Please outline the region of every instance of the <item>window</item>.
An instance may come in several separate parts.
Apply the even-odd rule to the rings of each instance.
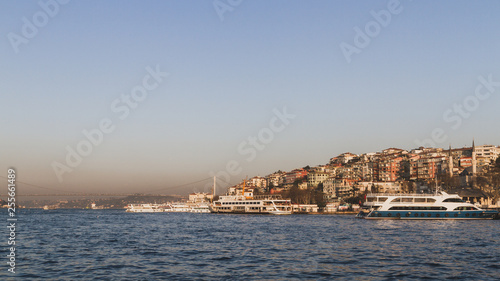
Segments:
[[[451,202],[464,203],[464,201],[458,198],[449,198],[447,199],[446,199],[442,202]]]
[[[439,211],[447,210],[447,208],[445,207],[437,207],[431,206],[433,207],[427,206],[410,206],[412,207],[404,206],[395,206],[388,209],[391,210],[441,210]]]
[[[458,207],[453,210],[477,210],[477,208],[473,206],[460,206],[462,207]]]

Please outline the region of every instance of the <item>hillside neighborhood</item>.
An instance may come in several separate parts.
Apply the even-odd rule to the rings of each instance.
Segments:
[[[320,208],[333,205],[338,206],[346,203],[357,204],[361,203],[367,193],[433,193],[437,187],[447,192],[457,193],[467,201],[489,207],[498,207],[500,195],[500,147],[491,145],[475,146],[474,141],[471,147],[453,148],[444,149],[440,148],[426,148],[422,147],[408,151],[397,148],[389,148],[379,152],[374,152],[357,155],[349,152],[343,153],[330,159],[329,163],[313,167],[307,166],[286,172],[280,170],[263,177],[257,176],[251,178],[228,189],[228,194],[239,194],[245,191],[251,191],[255,194],[279,194],[291,199],[294,204],[315,204]]]

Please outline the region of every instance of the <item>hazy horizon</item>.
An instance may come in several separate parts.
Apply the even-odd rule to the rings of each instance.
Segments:
[[[2,81],[0,85],[3,101],[0,105],[2,134],[0,152],[2,177],[11,166],[17,170],[17,180],[53,190],[19,184],[18,194],[61,191],[99,193],[139,193],[158,190],[165,194],[185,194],[195,191],[206,191],[215,172],[232,170],[230,183],[235,184],[244,178],[307,166],[325,164],[333,157],[345,152],[361,154],[393,147],[409,150],[424,145],[445,148],[470,146],[474,137],[476,145],[500,145],[499,118],[500,74],[498,67],[500,60],[500,20],[496,14],[500,7],[498,1],[278,1],[151,1],[143,2],[42,0],[0,3]]]

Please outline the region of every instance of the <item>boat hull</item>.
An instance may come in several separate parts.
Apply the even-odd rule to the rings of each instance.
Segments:
[[[276,215],[291,215],[292,213],[292,211],[270,211],[269,214]]]
[[[480,210],[475,210],[473,211],[373,211],[366,215],[361,217],[365,219],[410,219],[414,220],[433,219],[462,219],[466,220],[475,219],[494,219],[498,217],[498,211]]]

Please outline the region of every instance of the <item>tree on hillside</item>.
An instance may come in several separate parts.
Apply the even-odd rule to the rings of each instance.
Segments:
[[[298,203],[299,203],[300,191],[297,184],[294,183],[290,189],[283,194],[285,198],[290,198],[291,202],[295,204]]]
[[[320,208],[324,208],[326,205],[326,201],[324,197],[324,193],[323,192],[319,190],[315,190],[314,193],[314,198],[315,202],[318,206]]]
[[[457,188],[460,184],[459,178],[454,176],[452,177],[450,177],[450,175],[446,173],[442,173],[444,174],[438,174],[438,184],[444,191],[448,191]],[[432,185],[432,181],[430,184]]]

